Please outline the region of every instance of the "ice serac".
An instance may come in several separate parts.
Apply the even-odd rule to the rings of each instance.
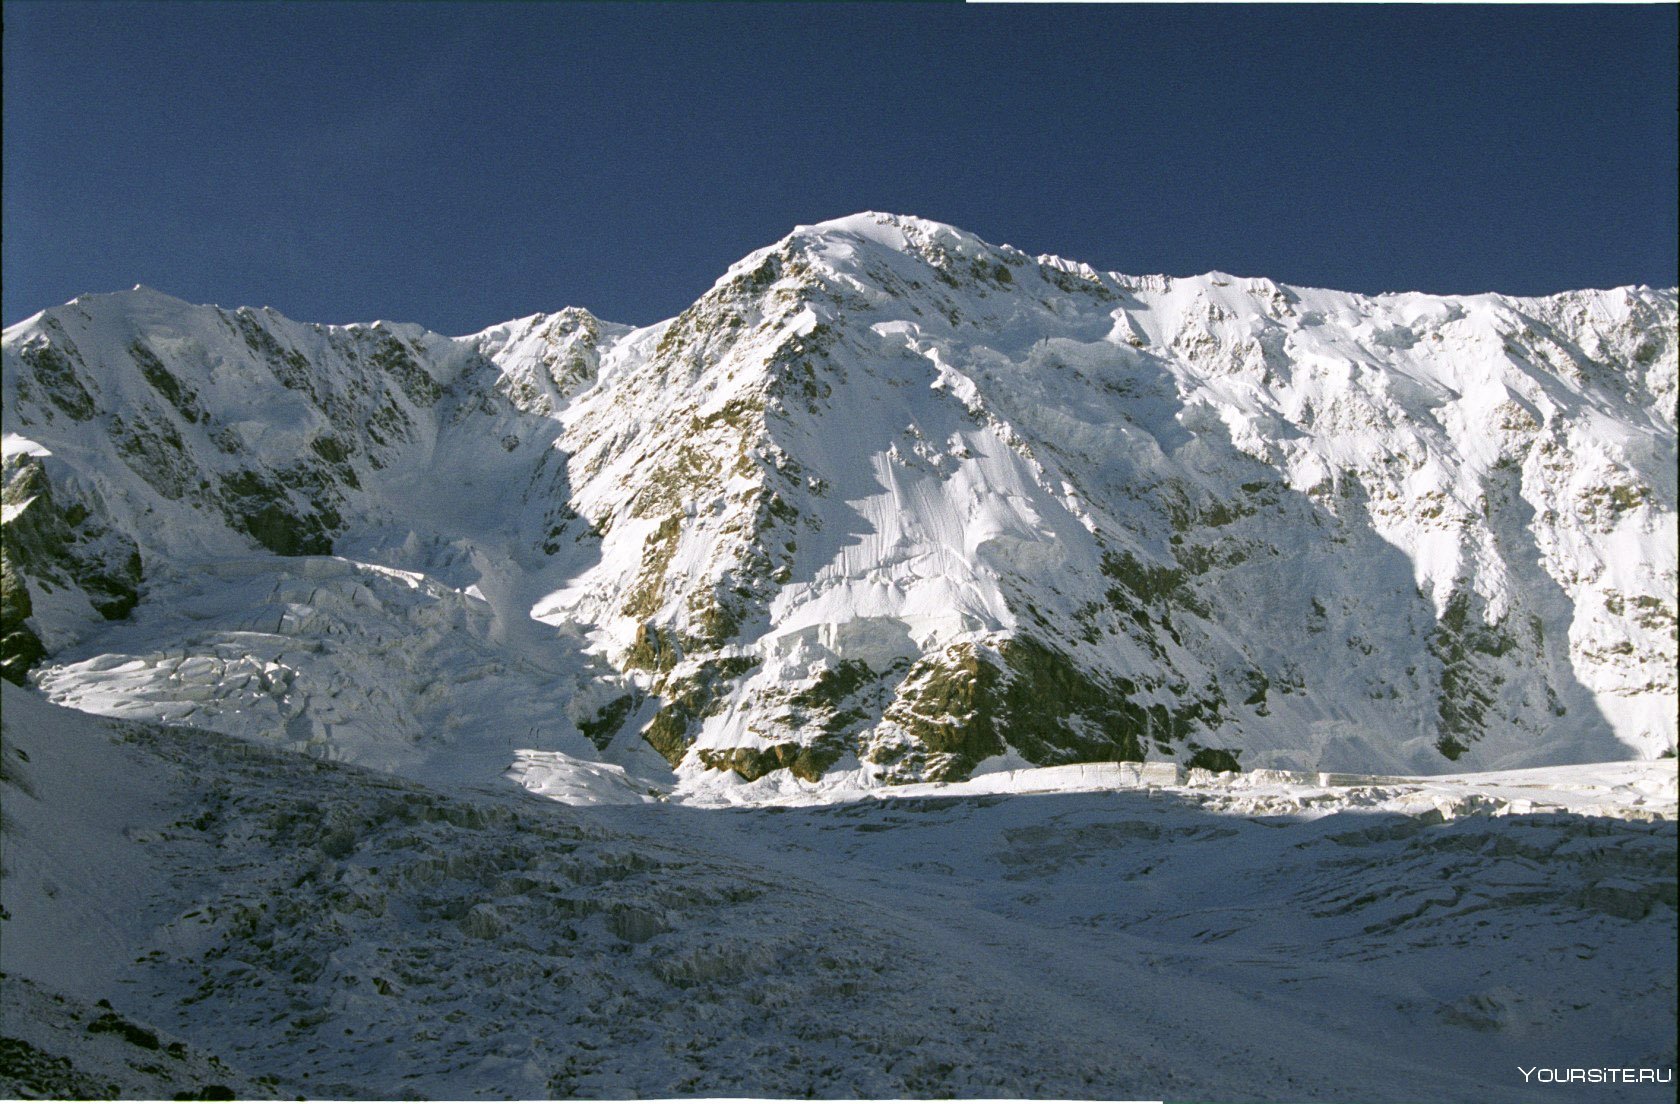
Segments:
[[[411,327],[308,327],[265,313],[192,307],[142,290],[58,307],[6,331],[6,662],[60,700],[98,710],[255,728],[276,723],[333,755],[405,763],[428,741],[540,751],[520,763],[608,761],[614,794],[671,785],[687,796],[754,795],[824,780],[870,785],[947,779],[1027,764],[1171,758],[1201,766],[1428,772],[1653,757],[1675,747],[1676,294],[1671,288],[1572,292],[1550,297],[1355,295],[1223,275],[1127,277],[998,245],[925,219],[863,214],[800,229],[742,260],[677,319],[634,330],[571,308],[452,340]],[[211,611],[230,591],[186,565],[252,561],[237,570],[240,608],[273,612],[261,669],[238,668],[248,640]]]

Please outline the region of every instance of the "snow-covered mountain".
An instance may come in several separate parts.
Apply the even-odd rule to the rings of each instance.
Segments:
[[[67,705],[126,717],[186,723],[420,776],[491,780],[520,752],[573,800],[635,800],[651,789],[732,801],[806,786],[903,784],[1029,764],[1170,757],[1197,765],[1420,772],[1657,757],[1676,743],[1676,291],[1632,288],[1546,297],[1355,295],[1226,276],[1132,278],[1020,252],[923,219],[866,214],[804,228],[742,260],[678,318],[635,330],[569,308],[454,339],[405,325],[310,326],[263,311],[196,307],[145,289],[75,300],[4,332],[5,672]]]

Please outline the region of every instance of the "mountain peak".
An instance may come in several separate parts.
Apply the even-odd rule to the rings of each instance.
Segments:
[[[1035,260],[1012,246],[994,246],[974,234],[940,222],[914,216],[868,211],[797,227],[776,242],[754,251],[730,266],[701,303],[720,298],[733,310],[765,293],[784,305],[791,305],[802,291],[826,286],[829,296],[843,299],[904,298],[936,283],[975,290],[988,282],[1010,282],[1003,266],[1019,267]]]
[[[952,225],[916,216],[874,211],[866,211],[794,229],[793,236],[808,234],[816,236],[846,236],[870,240],[902,252],[913,247],[913,243],[935,241],[954,243],[970,243],[983,247],[988,247],[979,237]]]
[[[145,288],[82,301],[5,333],[4,430],[19,437],[7,523],[11,652],[58,701],[119,702],[122,709],[384,760],[449,755],[422,740],[529,729],[538,749],[615,763],[652,785],[708,789],[845,775],[869,784],[952,778],[1008,764],[1172,757],[1202,765],[1396,771],[1524,765],[1662,751],[1673,743],[1674,293],[1579,293],[1541,300],[1346,295],[1215,273],[1183,280],[1122,276],[1016,250],[927,218],[864,212],[804,226],[745,258],[677,319],[633,330],[570,307],[452,339],[404,325],[309,326],[267,312],[193,307]],[[462,685],[404,714],[370,688],[445,672],[496,672],[496,696]],[[170,610],[217,607],[220,644]],[[368,646],[300,653],[293,638],[336,635]],[[278,588],[249,582],[250,557],[266,549]],[[186,656],[200,685],[167,681]]]
[[[138,283],[126,290],[107,293],[84,293],[69,302],[84,306],[100,304],[119,310],[133,309],[142,306],[195,309],[197,305],[144,284]]]
[[[936,265],[953,257],[972,259],[1002,254],[1025,256],[1011,246],[997,246],[968,231],[946,223],[911,215],[867,211],[794,229],[785,241],[821,243],[826,245],[868,243]]]

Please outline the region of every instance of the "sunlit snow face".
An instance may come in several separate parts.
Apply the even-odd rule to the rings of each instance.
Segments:
[[[636,330],[573,309],[514,321],[457,341],[406,326],[310,327],[264,312],[198,309],[149,291],[90,298],[7,332],[8,541],[21,519],[55,535],[32,565],[30,626],[48,657],[34,676],[57,699],[130,716],[186,721],[422,776],[500,776],[514,759],[664,790],[811,777],[851,786],[956,779],[992,766],[1138,757],[1310,770],[1426,771],[1658,753],[1672,744],[1673,492],[1674,294],[1641,289],[1532,299],[1349,295],[1239,277],[1127,277],[1027,254],[922,220],[870,214],[806,228],[740,262],[681,318]]]

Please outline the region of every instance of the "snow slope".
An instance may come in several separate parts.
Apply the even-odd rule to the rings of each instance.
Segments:
[[[1244,766],[1437,770],[1453,759],[1488,767],[1656,754],[1674,743],[1674,294],[1631,289],[1536,299],[1353,296],[1223,277],[1132,279],[1020,253],[923,220],[866,215],[805,229],[741,262],[684,315],[604,353],[599,382],[564,412],[576,507],[605,533],[600,561],[536,611],[543,619],[594,626],[593,639],[665,702],[646,734],[682,766],[727,766],[748,779],[782,765],[807,776],[855,764],[894,781],[961,776],[992,756],[1035,762],[1190,754],[1198,744],[1245,752]]]
[[[568,807],[509,788],[459,795],[194,729],[92,718],[4,686],[3,1037],[27,1040],[32,1063],[5,1066],[0,1093],[45,1086],[161,1098],[218,1084],[251,1096],[361,1098],[744,1096],[1533,1100],[1518,1066],[1672,1067],[1674,1060],[1674,762],[1553,769],[1549,784],[1596,792],[1601,811],[1487,815],[1497,801],[1465,801],[1418,815],[1319,801],[1280,815],[1279,783],[1249,778],[1248,797],[1275,791],[1262,809],[1229,781],[1172,794],[1137,791],[923,797],[709,811],[673,804]],[[1672,1086],[1548,1086],[1558,1101],[1668,1100]],[[1437,784],[1462,796],[1488,785],[1464,779]],[[1541,781],[1502,776],[1488,792]]]
[[[494,781],[514,746],[596,755],[567,713],[593,705],[596,666],[574,641],[530,620],[529,606],[584,555],[584,524],[569,512],[564,457],[551,447],[560,429],[550,418],[524,413],[497,390],[511,386],[498,369],[462,342],[404,326],[305,327],[268,312],[197,307],[140,289],[77,301],[6,331],[7,622],[8,657],[51,652],[58,661],[33,673],[52,696],[98,712],[197,723],[306,752],[429,777]]]
[[[988,243],[951,227],[903,216],[865,214],[805,228],[743,259],[679,318],[633,330],[569,308],[455,340],[407,326],[317,327],[256,311],[194,307],[147,290],[79,299],[5,332],[6,668],[60,701],[118,716],[176,720],[431,780],[495,784],[510,762],[567,800],[710,799],[720,788],[879,787],[1078,762],[1155,759],[1199,766],[1410,774],[1653,758],[1676,744],[1675,292],[1641,287],[1547,297],[1358,295],[1225,276],[1128,277]]]

